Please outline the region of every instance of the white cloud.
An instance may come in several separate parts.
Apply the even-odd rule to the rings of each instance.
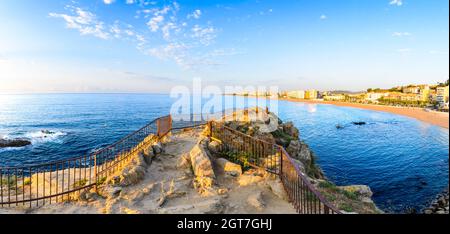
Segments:
[[[392,35],[392,36],[397,37],[407,37],[412,36],[412,34],[408,32],[394,32]]]
[[[83,35],[92,35],[99,38],[104,39],[108,39],[110,35],[105,29],[103,22],[96,19],[96,17],[93,13],[89,12],[77,7],[69,7],[70,12],[71,10],[72,15],[52,13],[48,14],[51,17],[64,19],[68,28],[72,29],[76,29]]]
[[[391,0],[389,4],[390,5],[402,6],[403,4],[402,0]]]
[[[118,18],[109,23],[100,21],[95,14],[77,7],[71,6],[65,8],[70,12],[63,14],[49,13],[50,17],[60,18],[64,19],[68,28],[77,30],[83,35],[90,35],[104,39],[113,39],[124,40],[135,43],[137,49],[146,55],[160,59],[174,62],[181,67],[185,69],[191,68],[200,65],[215,65],[219,64],[215,59],[226,56],[236,54],[234,51],[228,51],[213,47],[218,34],[219,30],[213,26],[212,22],[209,22],[204,26],[200,20],[204,13],[199,9],[195,10],[187,19],[178,17],[181,7],[177,2],[172,2],[161,7],[155,7],[156,2],[149,0],[126,0],[125,4],[135,4],[139,9],[136,13],[136,18],[143,25],[130,25]],[[115,0],[101,0],[107,5],[118,1]],[[146,26],[143,30],[141,26]]]
[[[323,15],[320,16],[321,21],[322,20],[326,20],[328,17],[327,16],[323,14]]]
[[[198,9],[196,10],[192,13],[187,16],[188,19],[192,18],[196,19],[200,19],[201,15],[202,15],[202,11]]]
[[[147,24],[152,32],[154,32],[158,31],[159,28],[161,23],[164,21],[164,16],[160,15],[153,17]]]
[[[198,39],[200,43],[206,46],[210,45],[215,39],[217,36],[217,31],[214,27],[210,26],[204,28],[198,25],[195,25],[192,29],[193,35],[192,33],[192,37]]]

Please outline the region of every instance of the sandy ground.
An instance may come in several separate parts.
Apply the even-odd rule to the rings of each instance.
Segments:
[[[426,111],[422,108],[414,108],[400,107],[377,105],[363,104],[342,102],[328,101],[306,100],[293,99],[289,98],[279,99],[280,100],[295,102],[300,102],[318,104],[327,104],[339,106],[351,107],[355,108],[386,112],[401,115],[413,118],[425,122],[445,128],[449,129],[449,113],[438,112],[432,111]]]
[[[0,214],[26,213],[39,214],[175,214],[184,213],[189,214],[220,213],[235,214],[250,213],[254,214],[273,213],[296,213],[290,203],[275,196],[271,190],[260,183],[242,187],[237,183],[237,178],[227,176],[215,167],[217,188],[225,189],[229,191],[221,195],[216,195],[205,197],[199,195],[192,185],[193,176],[185,171],[177,169],[177,162],[183,154],[188,153],[195,146],[200,130],[196,130],[173,135],[171,142],[167,144],[164,153],[156,158],[148,168],[144,180],[136,185],[123,188],[119,195],[114,198],[104,198],[100,197],[90,202],[71,202],[49,205],[32,209],[12,209],[0,208]],[[248,197],[260,192],[264,204],[264,208],[256,208],[248,203]],[[162,203],[160,199],[162,193],[173,192]]]

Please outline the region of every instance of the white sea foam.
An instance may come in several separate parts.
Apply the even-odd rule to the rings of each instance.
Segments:
[[[60,143],[62,142],[61,137],[65,136],[68,134],[67,133],[59,131],[37,131],[33,132],[30,132],[25,134],[24,137],[30,139],[30,140],[32,143],[33,144],[38,143],[42,143],[53,142]]]

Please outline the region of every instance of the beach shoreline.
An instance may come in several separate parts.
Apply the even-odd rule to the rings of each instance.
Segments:
[[[385,112],[409,117],[414,118],[420,121],[439,126],[444,128],[449,129],[449,113],[432,111],[426,111],[422,108],[414,108],[389,106],[369,104],[365,104],[344,102],[330,101],[310,100],[287,98],[280,98],[277,100],[282,101],[297,102],[315,104],[325,104],[339,106],[355,108],[369,110]]]
[[[273,100],[293,102],[315,104],[333,105],[335,106],[348,107],[367,110],[377,111],[395,114],[413,118],[417,120],[444,128],[449,129],[449,112],[427,111],[423,108],[411,107],[400,107],[383,105],[369,104],[365,104],[345,102],[334,101],[312,100],[303,99],[287,98],[268,98]]]

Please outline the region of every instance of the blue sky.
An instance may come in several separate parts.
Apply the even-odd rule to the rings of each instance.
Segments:
[[[341,89],[350,90],[363,90],[369,87],[387,87],[412,83],[434,83],[448,79],[449,63],[449,2],[445,0],[218,0],[77,0],[1,0],[0,8],[0,92],[167,92],[175,85],[191,85],[192,78],[201,78],[206,85],[279,85],[281,89],[302,89],[313,88],[323,90]]]

